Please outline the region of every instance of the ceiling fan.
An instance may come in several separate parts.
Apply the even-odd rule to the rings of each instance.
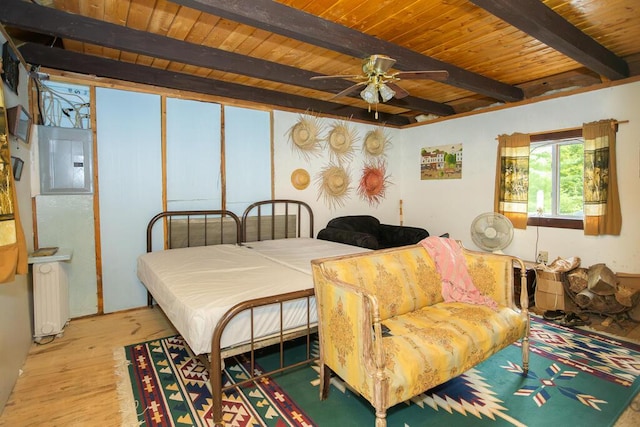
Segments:
[[[387,75],[387,71],[395,64],[396,60],[385,55],[377,54],[365,58],[362,66],[363,74],[359,75],[337,75],[319,76],[311,77],[311,80],[340,78],[341,79],[355,79],[361,81],[336,94],[333,98],[345,96],[353,92],[359,88],[364,87],[360,94],[361,98],[369,104],[376,104],[380,102],[381,97],[383,103],[394,97],[399,99],[409,96],[408,92],[395,83],[396,81],[404,79],[427,79],[439,81],[446,80],[450,76],[448,72],[444,70],[430,71],[411,71],[397,72]]]

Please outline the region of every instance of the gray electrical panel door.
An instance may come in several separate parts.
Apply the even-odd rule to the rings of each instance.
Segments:
[[[40,177],[41,194],[89,194],[93,193],[92,160],[92,129],[82,129],[45,126],[38,126]]]

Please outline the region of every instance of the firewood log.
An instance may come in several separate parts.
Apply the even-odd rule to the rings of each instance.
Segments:
[[[583,289],[582,291],[577,294],[575,299],[576,303],[579,306],[584,309],[589,308],[589,307],[592,303],[596,295],[588,289]]]
[[[633,307],[634,303],[634,296],[638,291],[623,285],[619,285],[617,290],[615,294],[615,298],[617,302],[624,306],[629,307]]]
[[[604,264],[595,264],[589,268],[588,275],[588,289],[592,292],[599,295],[611,295],[615,294],[617,287],[617,279],[614,273]]]
[[[569,283],[569,287],[570,291],[576,294],[587,288],[588,284],[588,269],[579,267],[567,274],[567,278]]]

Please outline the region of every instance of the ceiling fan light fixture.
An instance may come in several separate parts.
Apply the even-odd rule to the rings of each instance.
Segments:
[[[389,57],[385,55],[378,54],[376,55],[372,55],[366,59],[363,65],[363,71],[367,74],[373,74],[380,75],[384,74],[395,64],[396,60]]]
[[[318,75],[311,77],[312,80],[319,79],[343,79],[358,80],[359,82],[351,84],[350,86],[337,93],[332,99],[352,95],[360,89],[360,96],[368,105],[369,112],[371,112],[373,105],[376,111],[375,117],[378,118],[377,109],[379,103],[391,101],[392,98],[402,99],[410,95],[408,92],[400,86],[396,84],[396,81],[404,79],[428,79],[442,81],[448,79],[448,72],[445,70],[423,71],[418,70],[412,71],[395,72],[387,74],[395,64],[396,60],[385,55],[377,54],[363,59],[362,67],[363,75]]]
[[[379,88],[379,91],[382,98],[385,103],[395,96],[396,92],[386,85],[385,84],[381,84]]]
[[[376,104],[379,102],[378,91],[376,85],[373,83],[369,83],[364,90],[361,91],[360,94],[363,100],[370,104]]]

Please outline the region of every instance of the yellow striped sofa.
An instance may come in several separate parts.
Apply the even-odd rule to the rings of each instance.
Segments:
[[[443,302],[440,277],[433,260],[420,244],[356,254],[313,260],[312,267],[317,306],[320,347],[320,399],[327,398],[331,370],[375,407],[377,427],[386,427],[386,410],[392,406],[409,399],[463,373],[513,342],[522,339],[523,370],[528,372],[529,331],[528,296],[525,276],[521,276],[520,310],[514,304],[514,288],[513,267],[515,261],[522,272],[527,272],[521,260],[510,256],[462,250],[468,270],[476,288],[499,304],[496,311],[487,306],[460,302]]]

